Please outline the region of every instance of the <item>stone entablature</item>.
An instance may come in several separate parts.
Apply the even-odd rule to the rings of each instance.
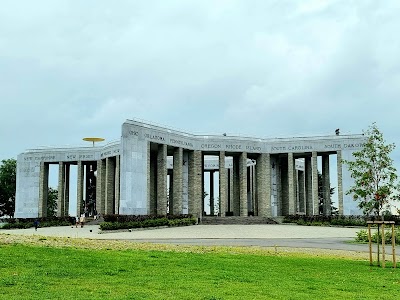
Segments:
[[[179,147],[190,150],[200,150],[206,152],[215,152],[224,151],[228,152],[267,153],[273,154],[284,153],[325,152],[334,152],[340,150],[357,150],[363,147],[363,135],[339,135],[295,138],[263,139],[242,137],[206,135],[194,135],[187,133],[172,130],[153,125],[140,123],[136,121],[127,120],[122,126],[122,137],[127,140],[136,139],[140,141],[144,140],[156,143],[170,145],[168,146]]]
[[[52,162],[57,163],[61,161],[65,162],[88,161],[93,161],[105,158],[110,157],[116,156],[120,154],[120,142],[114,142],[103,146],[91,147],[76,147],[54,148],[48,149],[50,148],[28,150],[18,155],[18,162],[34,162],[38,163],[43,162]]]

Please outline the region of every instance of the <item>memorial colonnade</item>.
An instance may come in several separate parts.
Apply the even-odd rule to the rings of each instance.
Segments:
[[[209,186],[209,198],[208,202],[210,215],[229,216],[244,216],[253,215],[266,217],[281,216],[295,214],[305,214],[309,215],[320,214],[331,215],[330,175],[329,160],[330,155],[337,155],[338,200],[339,214],[343,214],[343,194],[342,179],[341,150],[331,152],[287,153],[279,154],[218,151],[211,151],[191,150],[152,142],[148,142],[147,166],[148,170],[147,188],[149,192],[147,200],[148,214],[176,214],[189,213],[200,217],[205,214],[205,185]],[[321,156],[322,166],[322,186],[318,182],[318,156]],[[219,162],[212,168],[207,169],[205,163],[211,156]],[[167,165],[168,157],[173,157],[173,166],[170,170]],[[209,172],[209,183],[205,183],[205,172]],[[227,166],[227,157],[232,159],[232,166]],[[218,195],[215,195],[215,180],[218,184]],[[322,193],[323,201],[321,207],[319,197]],[[213,179],[218,171],[218,180]],[[297,161],[302,166],[296,167]]]
[[[322,187],[318,183],[317,152],[279,154],[214,151],[188,150],[183,148],[148,142],[147,166],[148,170],[148,195],[147,200],[148,214],[177,214],[188,213],[200,217],[205,214],[204,205],[210,205],[209,214],[222,216],[246,216],[251,215],[269,217],[297,214],[315,215],[321,213],[327,215],[331,215],[329,154],[337,154],[338,186],[338,198],[339,214],[343,214],[343,199],[341,155],[341,150],[331,153],[322,153]],[[58,185],[57,216],[69,216],[70,180],[70,165],[77,165],[77,215],[84,213],[91,216],[95,214],[113,214],[119,212],[120,187],[120,154],[95,161],[58,162]],[[47,209],[49,166],[53,162],[40,162],[39,217],[46,216]],[[216,158],[217,163],[206,169],[205,164],[210,157]],[[209,187],[209,202],[205,203],[205,184]],[[168,155],[173,159],[172,168],[168,168],[167,163]],[[319,189],[322,190],[323,200],[320,208]],[[209,172],[209,182],[205,183],[205,172]],[[218,185],[218,195],[215,194],[215,180]],[[228,166],[228,157],[232,163]],[[216,181],[215,173],[219,174]],[[300,161],[300,167],[295,166]]]
[[[76,187],[76,211],[77,217],[84,213],[88,216],[93,216],[96,214],[113,214],[118,213],[119,208],[120,190],[120,155],[100,159],[96,161],[81,161],[40,162],[39,185],[39,217],[47,217],[47,205],[49,186],[49,169],[50,165],[58,165],[57,208],[57,217],[70,216],[69,208],[71,179],[71,166],[77,166]]]

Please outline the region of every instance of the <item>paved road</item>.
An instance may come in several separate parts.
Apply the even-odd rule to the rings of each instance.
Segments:
[[[344,250],[364,252],[368,252],[368,245],[364,244],[351,244],[360,228],[321,227],[309,226],[285,225],[200,225],[184,227],[173,227],[152,229],[102,233],[97,225],[88,225],[83,228],[72,226],[41,228],[36,231],[32,229],[0,230],[0,233],[11,234],[54,236],[77,238],[82,238],[112,240],[126,240],[134,242],[143,242],[173,244],[200,245],[254,246],[267,247],[275,246],[280,247],[314,248]],[[387,251],[391,251],[391,247],[387,247]]]

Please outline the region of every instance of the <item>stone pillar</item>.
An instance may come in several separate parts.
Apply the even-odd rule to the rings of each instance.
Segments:
[[[228,182],[227,175],[228,169],[225,168],[225,153],[224,151],[220,151],[219,156],[219,213],[221,217],[225,217],[225,214],[227,210],[228,194]]]
[[[318,187],[318,170],[317,157],[317,153],[318,152],[314,151],[312,153],[312,163],[311,161],[312,167],[312,195],[314,211],[314,215],[319,215],[319,206]]]
[[[298,211],[302,213],[304,213],[306,212],[305,205],[305,172],[303,171],[298,171],[298,194],[299,206]]]
[[[247,203],[248,213],[253,212],[254,212],[254,207],[252,198],[252,173],[251,166],[248,166],[247,169],[247,178],[246,187]]]
[[[283,215],[282,198],[282,182],[281,165],[279,157],[275,156],[273,158],[273,162],[271,167],[273,176],[271,176],[272,180],[273,180],[272,187],[274,197],[273,201],[276,203],[271,203],[271,209],[276,211],[277,212],[273,211],[272,215],[275,216],[281,216]],[[276,208],[274,206],[275,204]]]
[[[103,159],[101,159],[97,161],[97,169],[96,190],[96,209],[99,214],[104,215],[105,213],[105,189],[106,181],[105,177],[106,173],[106,161]]]
[[[261,153],[258,157],[256,163],[256,181],[257,185],[256,189],[257,197],[256,195],[258,206],[258,210],[257,215],[264,217],[271,217],[271,181],[270,158],[270,154],[265,153]]]
[[[288,211],[289,215],[293,215],[296,214],[296,187],[295,164],[293,153],[288,153]]]
[[[215,202],[214,199],[214,170],[211,170],[210,173],[210,215],[215,215],[214,206]]]
[[[311,157],[306,157],[305,160],[305,179],[306,193],[305,197],[306,205],[305,210],[306,208],[306,215],[313,215],[313,202],[312,175],[312,170]]]
[[[150,142],[148,142],[148,157],[147,155],[148,161],[147,167],[148,169],[148,174],[149,174],[147,183],[148,185],[148,200],[149,214],[157,214],[157,192],[156,194],[157,188],[156,184],[157,182],[156,178],[157,172],[157,156],[156,152],[151,151]]]
[[[237,156],[233,156],[233,168],[232,170],[233,184],[232,188],[233,192],[232,207],[233,215],[235,216],[239,216],[240,214],[240,190],[239,169],[239,157]]]
[[[247,153],[243,151],[240,155],[239,160],[239,177],[240,203],[240,216],[245,217],[249,216],[248,215],[247,192]]]
[[[115,199],[115,203],[114,212],[117,213],[119,212],[120,198],[120,155],[117,155],[115,159],[115,193],[114,191]],[[149,179],[149,174],[148,177]]]
[[[49,168],[49,164],[41,161],[40,165],[39,186],[39,208],[38,213],[39,211],[39,217],[47,217],[47,210],[48,192],[48,188]]]
[[[106,158],[106,172],[105,193],[105,214],[113,214],[114,212],[114,208],[115,204],[114,200],[115,186],[115,163],[114,158],[110,157]]]
[[[251,183],[251,187],[252,203],[253,211],[255,216],[257,216],[258,208],[258,204],[256,200],[256,167],[254,164],[251,168],[251,179],[252,177]]]
[[[323,214],[328,216],[331,215],[331,211],[330,190],[330,181],[329,160],[329,155],[323,155],[322,158],[322,171],[323,187],[322,185],[323,193]]]
[[[288,186],[289,188],[288,171],[288,159],[285,159],[282,157],[279,158],[280,166],[280,185],[278,188],[280,189],[279,198],[280,196],[281,210],[281,214],[284,216],[289,214],[289,191]]]
[[[195,151],[189,152],[189,207],[189,213],[196,217],[200,219],[202,215],[201,210],[201,203],[203,200],[202,190],[203,192],[202,183],[202,172],[203,174],[202,165],[202,152],[198,150],[193,150]]]
[[[189,153],[186,149],[185,151],[183,151],[183,177],[183,187],[182,198],[183,196],[182,203],[182,213],[184,214],[188,214],[188,205],[189,193],[188,189],[189,179],[189,171],[188,167]]]
[[[162,215],[167,215],[167,145],[160,144],[158,145],[157,162],[157,214]]]
[[[99,161],[98,159],[96,163],[97,167],[96,186],[96,202],[95,206],[96,208],[97,214],[102,214],[101,209],[101,200],[102,182],[101,178],[102,174],[102,163],[101,158]]]
[[[173,214],[174,206],[175,206],[174,197],[174,186],[173,171],[172,169],[168,169],[167,172],[167,202],[168,200],[167,209],[167,213],[172,214]]]
[[[65,166],[64,162],[59,162],[59,166],[58,185],[58,190],[57,209],[57,217],[63,217],[65,212],[64,208],[65,190]]]
[[[65,188],[64,197],[64,216],[68,216],[69,214],[69,201],[70,183],[70,164],[66,164],[65,162],[65,181],[64,190]]]
[[[183,149],[179,147],[180,148],[174,148],[173,159],[173,214],[177,215],[182,213],[183,191]]]
[[[83,206],[84,183],[84,169],[82,161],[78,161],[77,170],[77,206],[76,215],[79,216],[82,214]]]
[[[339,150],[337,152],[337,170],[338,190],[338,205],[339,215],[343,215],[344,214],[343,207],[343,184],[342,165],[342,152],[343,151]]]
[[[202,173],[201,180],[201,185],[202,189],[201,196],[202,199],[200,208],[201,214],[202,215],[204,215],[205,209],[204,210],[205,194],[205,188],[204,184],[205,180],[205,169],[204,165],[205,159],[204,153],[202,153],[201,156],[201,175]]]
[[[228,175],[228,211],[232,213],[233,216],[234,214],[234,203],[234,176],[233,167],[229,169],[228,170],[229,174]]]

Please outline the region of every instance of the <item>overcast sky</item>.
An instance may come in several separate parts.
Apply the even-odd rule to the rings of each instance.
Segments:
[[[387,141],[398,143],[400,136],[400,1],[292,1],[239,1],[206,0],[114,1],[39,1],[2,0],[0,10],[0,159],[14,158],[26,149],[46,145],[87,145],[81,139],[86,136],[100,136],[110,141],[120,139],[121,125],[125,119],[140,118],[193,133],[239,134],[259,137],[296,136],[330,134],[338,127],[342,133],[360,133],[376,120]],[[397,165],[400,161],[400,148],[392,153]]]

